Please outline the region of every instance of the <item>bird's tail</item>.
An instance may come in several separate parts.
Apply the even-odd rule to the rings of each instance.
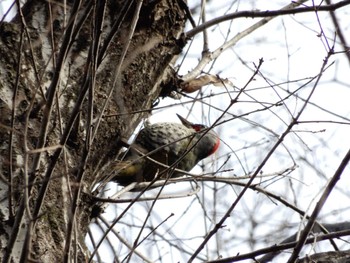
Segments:
[[[109,169],[108,178],[111,178],[111,181],[115,181],[119,184],[123,186],[126,186],[133,182],[142,182],[143,180],[142,174],[143,172],[143,162],[141,161],[131,161],[127,160],[123,161],[117,160],[115,161],[114,161],[109,165]]]

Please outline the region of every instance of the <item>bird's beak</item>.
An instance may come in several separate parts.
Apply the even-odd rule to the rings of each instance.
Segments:
[[[184,126],[189,127],[189,128],[193,126],[193,124],[178,114],[176,114],[177,116],[180,120]]]

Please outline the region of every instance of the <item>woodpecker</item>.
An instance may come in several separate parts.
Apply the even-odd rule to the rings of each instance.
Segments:
[[[157,175],[160,178],[167,178],[167,176],[176,177],[184,175],[180,172],[175,171],[171,168],[176,168],[185,171],[189,171],[201,160],[212,154],[218,149],[220,142],[218,135],[212,130],[201,124],[193,124],[177,114],[178,118],[180,119],[181,123],[162,122],[153,124],[147,124],[139,133],[128,151],[122,161],[114,162],[113,173],[113,180],[124,186],[134,182],[145,182],[152,181]]]

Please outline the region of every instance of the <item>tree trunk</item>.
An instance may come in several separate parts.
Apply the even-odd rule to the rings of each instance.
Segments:
[[[169,65],[183,47],[182,35],[185,22],[185,14],[181,1],[166,0],[150,1],[77,1],[58,2],[29,0],[11,23],[2,23],[0,27],[0,75],[0,113],[1,233],[1,262],[35,261],[44,262],[78,261],[84,263],[89,254],[83,242],[91,219],[91,203],[88,195],[96,184],[102,180],[100,172],[121,148],[120,139],[129,137],[142,118],[149,114],[162,89],[169,86],[174,74]]]

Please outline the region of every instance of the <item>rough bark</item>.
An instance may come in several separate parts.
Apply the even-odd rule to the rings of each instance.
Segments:
[[[121,138],[128,138],[139,122],[148,114],[164,86],[168,86],[173,74],[169,66],[171,61],[182,49],[182,34],[185,22],[185,13],[176,0],[145,1],[137,13],[138,1],[68,1],[67,7],[56,1],[27,1],[21,12],[11,23],[1,23],[0,28],[0,142],[1,206],[0,215],[1,257],[3,262],[33,260],[43,262],[72,261],[74,257],[79,262],[84,262],[88,252],[84,245],[84,239],[91,217],[91,202],[85,197],[101,179],[99,171],[108,164],[108,160],[115,157],[121,147],[119,142]],[[133,21],[138,21],[133,31]],[[127,46],[124,58],[123,53]]]

